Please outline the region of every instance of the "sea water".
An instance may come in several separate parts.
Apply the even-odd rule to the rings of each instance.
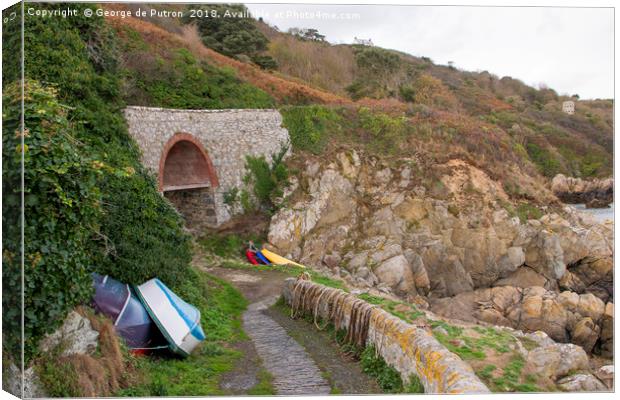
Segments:
[[[609,207],[601,208],[588,208],[583,204],[572,204],[571,206],[581,211],[587,212],[594,216],[596,220],[601,221],[609,220],[614,221],[614,205],[612,202]]]

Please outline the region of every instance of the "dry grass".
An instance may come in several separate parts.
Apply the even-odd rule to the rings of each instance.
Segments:
[[[364,97],[356,102],[356,105],[391,115],[398,115],[403,113],[410,109],[411,105],[394,98],[375,99]]]
[[[228,67],[235,70],[239,78],[263,90],[280,102],[306,104],[310,103],[331,104],[344,104],[350,102],[348,99],[301,83],[292,81],[264,71],[252,64],[244,63],[223,55],[204,46],[194,26],[184,26],[179,34],[172,33],[149,22],[134,18],[107,17],[107,21],[121,36],[126,34],[125,29],[129,28],[139,33],[144,41],[150,45],[153,50],[159,50],[165,52],[172,48],[187,48],[199,59],[211,62],[220,67]],[[110,9],[120,9],[123,5],[115,4],[105,5]]]
[[[303,41],[289,35],[279,35],[270,41],[268,53],[279,63],[279,71],[285,74],[299,78],[306,82],[331,92],[346,95],[345,88],[351,84],[357,68],[354,53],[351,47],[345,46],[333,46],[329,44],[309,41]]]
[[[120,387],[126,383],[126,365],[120,345],[119,340],[112,323],[109,319],[95,314],[89,309],[81,307],[76,310],[82,315],[88,318],[94,329],[99,332],[99,354],[95,355],[82,354],[69,356],[60,358],[57,362],[69,364],[75,373],[75,388],[80,395],[86,397],[94,397],[109,396],[115,393]]]

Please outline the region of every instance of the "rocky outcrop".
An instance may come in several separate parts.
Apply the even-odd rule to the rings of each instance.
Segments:
[[[580,348],[572,344],[566,344],[550,343],[550,344],[536,348],[528,352],[526,357],[527,371],[539,377],[545,378],[551,381],[564,377],[576,371],[585,370],[589,369],[589,361],[586,353]]]
[[[340,152],[330,164],[309,159],[298,178],[298,188],[290,205],[279,210],[272,218],[268,236],[270,242],[278,251],[311,267],[343,279],[351,285],[362,288],[375,288],[411,301],[423,295],[453,318],[511,326],[530,331],[543,329],[558,341],[576,340],[588,350],[609,354],[611,347],[611,324],[603,316],[606,304],[612,304],[613,222],[600,223],[589,216],[568,206],[524,222],[514,215],[502,187],[481,170],[460,160],[453,160],[439,167],[442,175],[430,184],[427,178],[415,174],[415,159],[405,160],[397,167],[352,151]],[[559,289],[597,305],[596,316],[561,301]]]
[[[606,365],[597,369],[595,373],[596,377],[610,390],[613,390],[614,386],[614,365]]]
[[[564,290],[569,290],[578,293],[591,293],[598,297],[605,302],[609,301],[613,301],[613,260],[608,257],[604,258],[587,257],[570,266],[566,273],[559,282],[560,287]]]
[[[613,202],[613,178],[585,180],[580,178],[567,177],[562,174],[558,174],[552,179],[551,188],[555,195],[564,202],[571,204],[584,203],[587,207],[594,208],[601,208],[606,207]]]
[[[75,311],[71,311],[59,329],[47,336],[41,341],[40,346],[42,351],[47,352],[59,346],[62,346],[61,356],[67,356],[75,354],[83,354],[92,353],[97,347],[99,335],[98,331],[94,330],[89,319],[81,315]]]
[[[492,288],[469,291],[450,298],[431,299],[430,303],[431,311],[444,317],[474,322],[481,321],[496,325],[507,326],[529,332],[542,331],[546,333],[554,340],[560,342],[571,342],[580,346],[588,353],[594,350],[600,354],[608,352],[612,338],[608,331],[613,324],[613,303],[606,304],[597,297],[589,293],[580,295],[569,291],[559,293],[536,286],[522,288],[510,286],[499,286]]]

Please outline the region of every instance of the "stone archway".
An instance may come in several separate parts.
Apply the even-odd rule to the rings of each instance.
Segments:
[[[164,196],[170,200],[185,219],[187,227],[191,229],[201,229],[205,227],[217,225],[216,213],[214,199],[214,190],[219,184],[216,172],[206,150],[200,141],[192,135],[185,133],[177,133],[169,139],[163,149],[159,164],[158,185]]]
[[[162,193],[166,191],[187,189],[195,187],[208,186],[216,188],[219,184],[215,169],[206,150],[200,141],[192,135],[185,133],[177,133],[169,139],[163,149],[159,164],[159,189]]]

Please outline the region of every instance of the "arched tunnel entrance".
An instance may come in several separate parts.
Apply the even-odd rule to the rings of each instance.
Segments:
[[[217,219],[214,198],[214,191],[218,184],[217,174],[209,157],[203,145],[194,136],[183,133],[178,133],[171,138],[165,146],[160,160],[159,171],[159,189],[170,201],[184,218],[187,227],[194,230],[199,230],[206,227],[217,225]]]

